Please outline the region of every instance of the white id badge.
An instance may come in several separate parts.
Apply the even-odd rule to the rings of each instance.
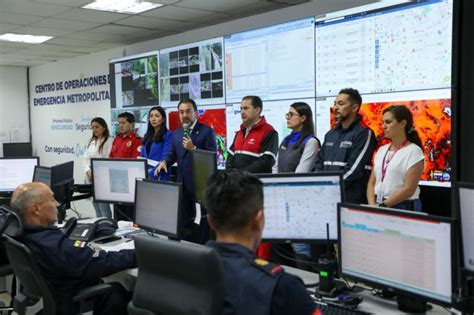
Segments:
[[[379,204],[383,202],[383,193],[382,189],[377,189],[376,194],[376,202]]]

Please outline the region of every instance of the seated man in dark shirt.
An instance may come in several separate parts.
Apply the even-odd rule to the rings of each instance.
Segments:
[[[264,223],[263,198],[263,186],[260,180],[250,173],[239,171],[231,171],[224,173],[217,173],[210,178],[206,191],[206,204],[208,211],[208,220],[211,227],[216,233],[216,241],[211,241],[206,245],[217,250],[223,261],[225,293],[224,314],[270,314],[274,315],[281,314],[319,314],[301,279],[285,272],[282,267],[256,257],[255,251],[261,240]]]
[[[21,185],[16,189],[12,197],[11,206],[21,217],[24,225],[24,234],[19,240],[29,248],[34,256],[45,278],[51,285],[54,291],[57,303],[58,314],[72,314],[77,313],[71,298],[80,290],[99,283],[102,278],[123,270],[136,267],[136,258],[134,250],[123,250],[119,252],[106,252],[102,250],[95,250],[79,242],[72,241],[53,224],[57,221],[57,208],[58,204],[51,189],[43,183],[36,182]],[[123,287],[118,284],[114,284],[113,290],[108,294],[101,296],[94,305],[94,314],[126,314],[127,295]]]

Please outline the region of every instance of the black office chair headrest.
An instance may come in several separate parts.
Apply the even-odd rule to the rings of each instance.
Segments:
[[[5,205],[0,205],[0,235],[6,234],[7,235],[14,238],[21,236],[23,233],[23,225],[21,219],[18,214],[9,207]]]

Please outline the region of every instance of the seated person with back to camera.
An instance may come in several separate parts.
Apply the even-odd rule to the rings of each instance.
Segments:
[[[214,248],[220,255],[223,263],[225,296],[224,309],[223,314],[300,314],[320,314],[319,310],[309,295],[301,279],[285,272],[281,266],[257,258],[255,252],[261,240],[264,224],[263,197],[263,184],[258,178],[247,172],[235,170],[216,174],[210,178],[206,190],[206,204],[208,211],[208,220],[211,227],[216,233],[216,241],[208,241],[207,246]]]
[[[45,278],[51,285],[56,297],[58,314],[71,314],[76,313],[73,302],[73,296],[83,289],[99,283],[102,278],[123,270],[137,267],[135,250],[122,250],[118,252],[107,252],[90,248],[83,243],[70,240],[63,232],[53,225],[57,220],[57,209],[58,203],[49,187],[42,183],[36,182],[19,185],[12,196],[11,206],[21,217],[24,227],[23,235],[18,239],[30,249],[40,268]],[[125,290],[119,283],[114,283],[112,291],[98,298],[94,306],[94,314],[126,314],[126,309],[128,298]]]

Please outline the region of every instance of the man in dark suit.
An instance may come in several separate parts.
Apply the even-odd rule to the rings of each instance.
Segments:
[[[198,114],[197,106],[194,100],[190,99],[184,99],[179,102],[178,106],[179,116],[182,126],[175,131],[172,145],[169,151],[165,153],[164,158],[157,167],[156,172],[160,172],[163,168],[167,173],[167,168],[177,161],[178,166],[177,169],[177,181],[183,183],[184,193],[182,212],[180,223],[183,238],[191,241],[190,232],[192,225],[191,219],[195,217],[195,191],[192,172],[192,150],[199,149],[213,151],[217,150],[215,135],[213,129],[201,123],[197,120]]]

